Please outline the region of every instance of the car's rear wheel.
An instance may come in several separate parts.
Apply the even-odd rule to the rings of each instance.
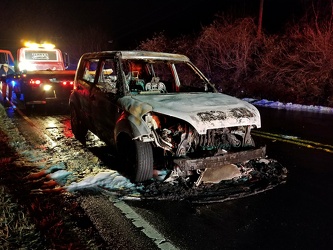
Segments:
[[[71,125],[72,131],[76,139],[80,141],[81,143],[85,144],[86,140],[86,135],[88,131],[87,127],[84,124],[78,112],[77,108],[73,105],[70,106],[71,121]]]
[[[121,167],[124,167],[125,173],[131,181],[136,182],[142,182],[151,179],[153,176],[153,153],[151,144],[142,142],[137,140],[133,140],[127,135],[122,134],[118,139],[117,144],[117,149],[120,157],[120,161]]]

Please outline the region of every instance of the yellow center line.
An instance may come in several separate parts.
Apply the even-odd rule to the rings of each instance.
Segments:
[[[256,131],[252,130],[251,134],[261,137],[284,142],[295,144],[304,147],[315,149],[322,150],[329,153],[333,153],[333,145],[325,144],[308,140],[298,139],[300,138],[289,136],[289,137],[285,135],[270,133],[262,131]]]

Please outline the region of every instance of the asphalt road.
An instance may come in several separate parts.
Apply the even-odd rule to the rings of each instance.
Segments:
[[[271,190],[248,197],[219,203],[197,205],[188,202],[148,201],[127,201],[122,203],[122,207],[132,211],[130,216],[140,217],[141,224],[148,224],[150,228],[137,227],[140,231],[151,230],[157,235],[155,241],[161,240],[169,244],[164,244],[156,243],[156,247],[164,249],[333,249],[332,225],[333,219],[333,184],[332,180],[333,172],[333,135],[332,131],[333,119],[332,115],[271,109],[267,108],[260,108],[262,119],[262,128],[256,132],[255,141],[267,145],[267,156],[277,160],[289,170],[287,181]],[[124,229],[119,242],[129,240]],[[121,209],[117,211],[125,217],[126,213]],[[109,206],[116,206],[115,202],[111,201]],[[103,225],[98,222],[102,232]],[[44,119],[40,115],[39,122]],[[107,225],[107,227],[112,227],[112,223]],[[106,211],[103,216],[108,216]]]
[[[168,238],[181,249],[332,249],[333,245],[333,217],[332,213],[333,209],[333,135],[332,131],[333,119],[332,115],[261,108],[262,120],[262,126],[260,130],[267,133],[256,136],[257,141],[263,141],[267,146],[267,155],[277,160],[289,169],[287,182],[269,191],[241,199],[214,204],[197,205],[179,202],[175,203],[161,202],[133,202],[129,203],[136,211],[153,224]]]

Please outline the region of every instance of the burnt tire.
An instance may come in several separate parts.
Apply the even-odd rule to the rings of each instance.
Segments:
[[[133,140],[128,135],[123,135],[118,138],[117,147],[119,159],[121,165],[120,167],[124,169],[124,173],[131,181],[136,182],[142,182],[151,179],[153,176],[153,154],[152,147],[150,143],[145,143],[137,140]]]
[[[83,122],[77,109],[75,106],[71,105],[70,108],[71,121],[71,125],[72,131],[76,139],[80,141],[83,144],[87,143],[86,142],[86,135],[88,131],[88,130],[84,123]]]

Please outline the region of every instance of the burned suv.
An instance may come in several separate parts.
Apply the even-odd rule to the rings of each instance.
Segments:
[[[142,51],[106,51],[85,54],[81,57],[77,70],[74,83],[74,89],[69,100],[71,115],[71,124],[73,133],[78,140],[85,143],[86,135],[89,130],[109,145],[114,145],[121,160],[120,166],[131,180],[135,182],[141,182],[152,178],[154,169],[168,169],[175,172],[181,176],[196,176],[199,180],[207,169],[218,169],[224,166],[259,158],[265,157],[265,147],[256,147],[251,134],[251,129],[261,127],[260,114],[254,106],[246,102],[219,92],[197,67],[185,55],[156,52]]]

